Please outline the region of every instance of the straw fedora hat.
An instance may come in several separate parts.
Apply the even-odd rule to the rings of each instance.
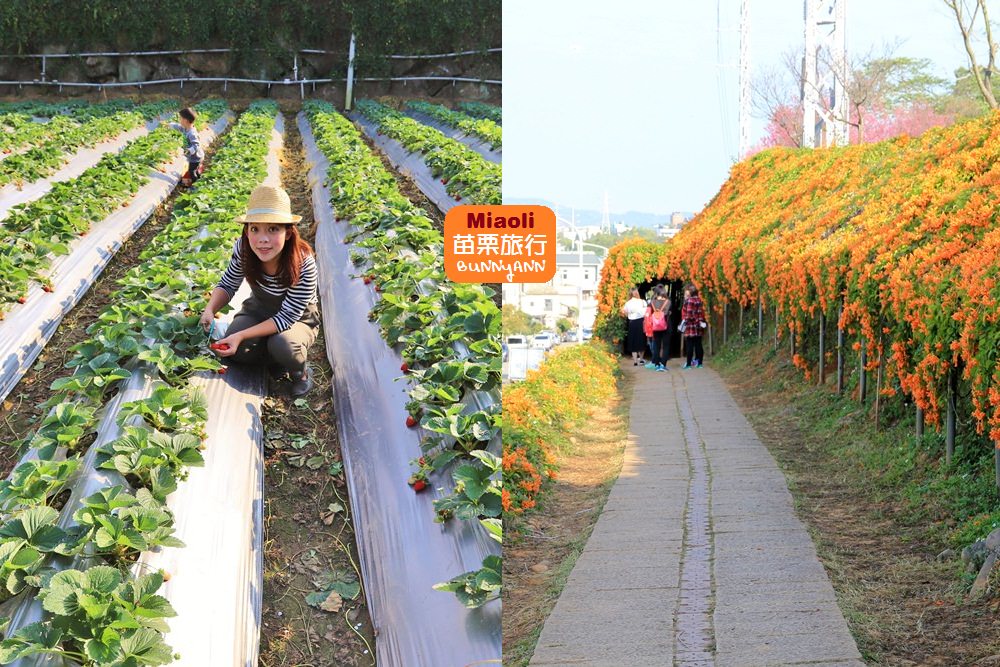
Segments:
[[[301,221],[302,216],[292,214],[289,196],[285,190],[279,187],[265,185],[255,188],[248,199],[246,214],[237,217],[235,221],[241,223],[264,223],[293,224]]]

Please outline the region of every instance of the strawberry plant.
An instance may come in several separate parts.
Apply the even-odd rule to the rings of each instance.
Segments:
[[[83,500],[81,508],[73,514],[77,526],[72,536],[73,542],[72,554],[87,551],[88,555],[107,556],[112,564],[119,565],[134,558],[140,552],[159,546],[184,547],[183,542],[173,536],[174,528],[174,516],[148,489],[140,488],[135,496],[126,493],[121,486],[113,486],[102,490]]]
[[[70,159],[76,149],[99,142],[141,125],[148,119],[156,117],[176,108],[176,102],[168,100],[161,102],[146,104],[128,111],[116,110],[110,115],[94,115],[80,123],[66,117],[56,118],[46,126],[51,126],[48,138],[43,142],[22,153],[12,155],[0,162],[0,184],[32,182],[50,175],[55,172]]]
[[[218,370],[220,366],[219,362],[207,357],[187,357],[177,354],[168,343],[155,343],[144,349],[136,356],[139,360],[153,365],[167,382],[174,385],[180,384],[193,373],[200,370]]]
[[[457,105],[460,110],[473,117],[484,118],[491,120],[498,124],[502,123],[502,111],[501,107],[479,102],[461,102]]]
[[[370,100],[358,100],[356,107],[358,111],[376,124],[381,132],[398,141],[408,150],[424,154],[424,159],[434,176],[445,180],[448,194],[465,199],[474,204],[501,204],[501,165],[485,160],[480,154],[437,130],[421,124],[390,108]]]
[[[202,392],[196,390],[186,391],[162,384],[155,388],[148,398],[125,403],[120,409],[117,418],[118,424],[123,424],[132,417],[137,416],[155,429],[169,433],[186,432],[200,437],[207,417],[207,400]]]
[[[61,461],[55,461],[43,459],[35,459],[19,464],[7,479],[0,481],[0,512],[9,513],[18,508],[25,508],[46,504],[55,495],[61,491],[79,464],[79,459],[69,459]]]
[[[0,133],[0,153],[6,154],[15,153],[22,153],[27,150],[41,148],[54,138],[64,133],[71,132],[83,122],[93,119],[100,118],[132,109],[134,105],[128,101],[123,105],[119,99],[107,103],[91,105],[87,109],[88,113],[75,113],[54,115],[48,123],[34,122],[29,114],[7,113],[0,115],[0,124],[10,129]]]
[[[89,359],[77,357],[70,361],[68,366],[76,369],[73,375],[55,380],[51,386],[53,394],[45,404],[54,405],[65,402],[72,396],[83,396],[96,403],[106,394],[115,383],[131,378],[131,372],[121,367],[115,354],[108,352]]]
[[[25,510],[13,518],[6,521],[0,528],[0,597],[6,598],[19,593],[27,586],[26,578],[36,572],[41,566],[44,560],[44,554],[54,552],[65,553],[67,534],[55,525],[59,515],[55,509],[45,506],[37,506]]]
[[[467,573],[446,582],[433,585],[436,590],[453,592],[461,603],[470,608],[477,608],[489,601],[499,598],[502,581],[502,562],[499,556],[490,555],[484,559],[480,570]]]
[[[96,423],[96,418],[93,409],[70,402],[63,402],[55,406],[42,421],[40,427],[30,441],[30,445],[38,450],[38,455],[42,458],[51,458],[59,448],[63,447],[71,453],[80,448],[81,441],[94,433],[93,428]]]
[[[39,595],[44,609],[53,615],[52,621],[34,623],[21,629],[0,643],[0,663],[6,664],[27,656],[49,654],[76,661],[87,667],[118,667],[168,664],[176,658],[162,639],[167,627],[164,619],[177,615],[168,601],[155,593],[163,583],[163,574],[154,573],[130,579],[113,567],[97,566],[84,571],[67,570],[45,577]]]
[[[439,434],[438,436],[429,436],[421,445],[424,451],[428,452],[435,448],[453,446],[470,454],[485,447],[499,432],[497,421],[500,407],[495,405],[485,409],[467,412],[468,408],[462,404],[455,404],[442,408],[433,407],[429,409],[426,416],[421,420],[421,424],[425,429]]]
[[[183,432],[170,434],[135,426],[126,426],[122,436],[101,448],[95,466],[104,469],[112,469],[135,480],[138,485],[149,489],[155,498],[162,500],[176,489],[178,480],[186,479],[185,466],[201,466],[205,463],[200,451],[201,441],[197,435]]]
[[[464,113],[451,110],[444,106],[421,101],[408,101],[407,106],[415,111],[425,114],[446,124],[461,130],[467,135],[474,135],[490,144],[492,149],[500,148],[502,144],[502,128],[489,118],[475,118]]]
[[[434,507],[439,513],[444,510],[459,519],[470,520],[501,517],[502,509],[501,505],[502,485],[502,465],[501,458],[487,451],[475,451],[470,453],[478,463],[467,463],[456,467],[452,473],[455,484],[453,492],[449,495],[434,501]]]

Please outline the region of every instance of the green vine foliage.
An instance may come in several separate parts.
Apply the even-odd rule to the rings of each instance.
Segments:
[[[356,2],[352,0],[308,0],[291,4],[274,0],[177,0],[168,4],[129,0],[89,0],[86,4],[53,0],[22,0],[0,3],[0,53],[38,53],[43,47],[57,44],[71,51],[97,48],[145,50],[153,46],[176,49],[226,45],[238,50],[238,64],[245,64],[262,55],[251,49],[265,49],[265,55],[277,55],[298,48],[325,48],[346,51],[352,29],[357,33],[359,54],[425,53],[446,52],[456,49],[483,49],[500,44],[501,22],[501,0],[393,0]]]

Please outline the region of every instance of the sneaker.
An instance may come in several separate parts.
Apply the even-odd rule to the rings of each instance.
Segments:
[[[689,369],[693,366],[690,364],[686,363],[682,365],[682,369]]]
[[[645,364],[644,368],[650,370],[654,370],[656,369],[656,365],[650,362]]]
[[[294,381],[290,390],[290,394],[297,397],[302,396],[309,392],[313,386],[313,374],[311,368],[307,365],[301,378]]]
[[[658,365],[660,364],[656,365],[655,369],[657,372],[661,372],[665,370],[665,367],[662,365]]]

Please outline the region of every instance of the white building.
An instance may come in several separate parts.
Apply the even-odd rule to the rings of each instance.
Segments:
[[[553,278],[545,283],[502,283],[503,303],[513,304],[529,315],[541,318],[547,328],[555,330],[557,320],[564,317],[575,319],[574,315],[579,307],[582,291],[582,309],[579,321],[583,327],[592,327],[597,314],[597,290],[603,258],[593,253],[583,253],[581,266],[579,252],[556,252],[556,272]]]

